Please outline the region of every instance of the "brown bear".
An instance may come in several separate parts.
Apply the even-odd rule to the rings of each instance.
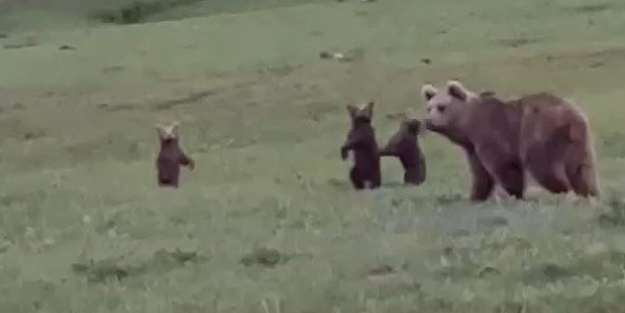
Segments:
[[[473,183],[471,200],[483,201],[489,197],[495,184],[499,184],[506,192],[514,197],[523,199],[525,190],[527,172],[542,187],[553,193],[565,193],[571,190],[584,197],[599,197],[599,191],[595,170],[595,159],[592,141],[587,118],[584,113],[571,102],[560,97],[547,93],[530,94],[508,101],[499,100],[492,91],[479,94],[467,90],[459,81],[449,81],[444,91],[439,92],[436,88],[429,84],[422,86],[422,94],[427,103],[426,129],[441,134],[464,149],[471,170]]]
[[[194,161],[183,152],[179,145],[178,123],[174,122],[168,128],[160,125],[156,126],[160,142],[160,151],[156,162],[158,183],[160,187],[169,187],[178,188],[179,185],[180,165],[186,166],[192,171],[194,167]]]
[[[343,160],[347,159],[349,150],[352,150],[354,154],[354,165],[351,169],[349,174],[352,185],[357,190],[364,189],[367,182],[370,189],[375,189],[381,186],[381,175],[379,151],[375,135],[375,130],[372,124],[373,109],[374,103],[370,102],[365,105],[358,107],[351,105],[347,105],[347,109],[349,113],[351,121],[351,127],[344,143],[341,147],[341,156]]]
[[[426,166],[425,159],[418,142],[418,136],[421,132],[422,128],[422,122],[414,118],[409,118],[402,114],[399,128],[396,133],[392,136],[385,147],[380,150],[380,157],[393,156],[399,158],[404,170],[404,184],[419,185],[425,181],[426,177]]]

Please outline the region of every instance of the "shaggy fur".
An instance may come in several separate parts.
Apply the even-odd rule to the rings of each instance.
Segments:
[[[511,195],[517,198],[523,198],[526,186],[525,172],[530,173],[537,183],[552,193],[565,193],[571,190],[584,197],[599,196],[595,168],[594,153],[587,118],[574,104],[560,97],[546,93],[528,95],[506,102],[499,99],[491,92],[476,94],[468,90],[457,81],[449,81],[444,92],[440,92],[430,84],[422,86],[422,94],[427,102],[428,117],[426,121],[427,128],[442,135],[463,148],[466,154],[472,175],[473,185],[470,199],[480,201],[488,199],[497,183]]]

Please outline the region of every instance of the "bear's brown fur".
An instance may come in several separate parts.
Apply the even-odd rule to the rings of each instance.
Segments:
[[[158,173],[157,178],[159,187],[169,187],[178,188],[179,185],[180,165],[186,166],[192,171],[194,167],[194,161],[183,152],[179,145],[178,123],[174,123],[168,127],[157,125],[157,130],[160,143],[160,151],[157,158],[156,165]]]
[[[418,136],[422,129],[422,123],[418,119],[402,116],[399,129],[390,139],[385,147],[380,150],[380,156],[393,156],[399,158],[404,170],[404,183],[408,184],[419,185],[425,181],[426,177],[426,166],[425,159],[418,142]]]
[[[431,85],[427,84],[422,87],[422,94],[427,102],[428,117],[425,124],[428,129],[443,135],[464,149],[471,169],[473,183],[471,199],[482,201],[489,197],[496,182],[511,195],[517,198],[523,198],[526,184],[525,172],[531,174],[535,181],[550,192],[557,193],[565,193],[571,190],[584,197],[599,196],[595,168],[594,152],[587,118],[574,104],[560,97],[547,93],[527,95],[511,101],[501,101],[492,92],[476,94],[466,89],[458,81],[448,81],[445,92],[440,92]]]
[[[599,189],[596,175],[595,156],[591,131],[590,132],[588,119],[582,111],[569,101],[548,93],[540,93],[525,96],[510,103],[522,107],[522,119],[520,137],[520,157],[535,180],[549,191],[556,193],[565,193],[571,191],[583,197],[599,197]]]
[[[349,150],[352,150],[354,154],[354,165],[350,171],[350,179],[354,188],[359,190],[364,188],[368,181],[370,189],[375,189],[381,186],[381,175],[379,151],[375,135],[375,130],[372,124],[373,109],[374,103],[370,102],[359,108],[352,105],[347,105],[347,109],[350,115],[351,123],[351,127],[344,143],[341,147],[341,156],[343,160],[347,159]]]

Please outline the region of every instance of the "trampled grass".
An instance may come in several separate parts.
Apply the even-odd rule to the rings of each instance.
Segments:
[[[624,303],[625,227],[623,188],[625,134],[622,125],[625,69],[624,8],[616,2],[602,2],[592,6],[571,0],[514,2],[481,0],[423,1],[382,0],[372,3],[328,2],[125,26],[111,25],[67,30],[9,29],[0,40],[0,312],[558,312],[618,312]],[[451,78],[461,79],[469,88],[494,90],[506,97],[545,89],[574,99],[588,114],[595,137],[603,199],[597,205],[532,189],[528,201],[468,203],[469,176],[460,150],[439,136],[427,133],[420,141],[428,164],[428,181],[419,188],[403,187],[400,163],[390,158],[383,161],[383,189],[356,193],[347,182],[348,163],[340,160],[339,149],[349,125],[345,104],[367,100],[376,101],[374,122],[380,143],[388,139],[398,124],[388,116],[410,109],[424,113],[418,91],[423,82],[441,83]],[[183,147],[198,163],[194,172],[184,171],[180,190],[161,190],[156,187],[154,161],[158,150],[155,123],[180,120]],[[351,63],[318,59],[322,50],[343,52],[358,56]]]

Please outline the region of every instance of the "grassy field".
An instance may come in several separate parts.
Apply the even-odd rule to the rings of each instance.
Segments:
[[[619,312],[625,304],[625,158],[625,128],[622,123],[625,73],[625,7],[617,1],[544,0],[508,1],[486,0],[382,0],[373,3],[273,1],[245,10],[226,5],[224,0],[210,3],[225,13],[208,10],[208,2],[161,13],[165,22],[128,25],[92,25],[85,18],[96,5],[70,9],[72,0],[64,0],[53,10],[36,1],[0,13],[0,312],[180,313],[219,312],[300,313],[327,312]],[[380,143],[387,141],[398,125],[389,116],[408,109],[424,114],[419,88],[423,82],[443,83],[452,77],[462,80],[469,88],[495,90],[506,98],[546,89],[576,100],[589,116],[594,133],[603,198],[596,205],[571,197],[558,197],[535,188],[527,201],[468,203],[468,171],[460,150],[438,135],[425,134],[420,141],[428,163],[428,181],[416,189],[401,185],[403,172],[397,160],[383,159],[383,189],[356,193],[347,182],[348,162],[341,161],[339,151],[348,127],[347,103],[375,100],[374,122]],[[154,164],[158,146],[155,124],[180,120],[183,147],[197,162],[196,170],[183,172],[182,187],[176,191],[157,189]],[[351,63],[318,59],[321,50],[346,52],[356,57]],[[33,18],[36,11],[45,12],[46,19]]]

